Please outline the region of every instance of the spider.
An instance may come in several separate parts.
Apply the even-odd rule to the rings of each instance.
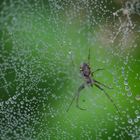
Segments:
[[[82,63],[82,65],[80,67],[80,72],[84,80],[84,83],[82,84],[81,85],[78,89],[74,96],[73,97],[71,102],[67,110],[67,112],[68,112],[71,106],[75,99],[76,99],[76,107],[80,109],[81,110],[86,110],[86,109],[79,106],[79,100],[80,92],[87,86],[93,87],[94,86],[96,87],[103,92],[110,101],[114,106],[118,113],[119,113],[120,115],[119,110],[116,105],[112,99],[106,92],[104,89],[105,88],[111,89],[113,88],[109,87],[102,83],[94,79],[94,73],[105,69],[98,69],[94,71],[91,71],[90,62],[90,50],[89,48],[88,59],[88,63],[84,63],[86,62]]]

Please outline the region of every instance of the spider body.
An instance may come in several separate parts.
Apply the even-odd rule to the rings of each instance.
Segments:
[[[91,75],[91,71],[90,67],[87,63],[83,63],[80,67],[80,72],[85,81],[87,85],[92,85],[93,81]]]

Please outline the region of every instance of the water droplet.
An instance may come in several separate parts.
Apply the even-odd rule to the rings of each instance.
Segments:
[[[72,53],[71,51],[68,52],[70,56]]]
[[[108,140],[111,140],[111,137],[109,135]]]
[[[127,94],[128,97],[132,96],[132,92],[130,90]]]
[[[130,90],[129,86],[125,86],[125,90],[128,91]]]
[[[22,101],[19,103],[22,105],[25,103]]]
[[[140,113],[138,116],[137,114],[137,118],[140,119]]]
[[[138,114],[140,112],[137,110],[135,110],[135,114]]]
[[[127,87],[128,83],[127,79],[126,78],[124,81],[124,85],[126,85]]]
[[[122,75],[124,75],[124,74],[125,70],[124,72],[124,67],[122,67]]]
[[[137,101],[140,101],[140,95],[136,95],[135,98]]]
[[[118,120],[120,118],[117,116],[115,116],[115,120]]]
[[[134,121],[136,123],[140,120],[137,118],[135,118]]]
[[[129,120],[128,118],[128,123],[132,124],[133,122],[131,118]]]

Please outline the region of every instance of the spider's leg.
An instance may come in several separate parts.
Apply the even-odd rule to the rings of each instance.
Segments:
[[[78,101],[79,103],[79,97],[81,90],[83,90],[85,88],[85,84],[82,84],[78,89],[78,91],[76,99],[76,107],[82,110],[86,110],[85,109],[80,107]]]
[[[90,65],[90,48],[89,46],[88,58],[88,65]]]
[[[100,69],[98,69],[93,72],[96,72],[101,70],[105,70],[102,68]]]
[[[105,70],[103,69],[96,69],[95,71],[91,72],[92,77],[94,73],[100,71],[101,70]]]
[[[85,88],[85,84],[82,84],[78,89],[77,95],[76,98],[76,107],[82,110],[86,110],[85,109],[80,107],[79,104],[79,97],[81,90],[83,90]]]
[[[75,72],[77,71],[76,68],[76,64],[74,62],[73,56],[71,51],[70,50],[69,54],[72,66]]]
[[[73,102],[77,95],[77,93],[74,94],[76,95],[74,95],[70,104],[66,111],[68,112]]]
[[[78,92],[76,93],[75,94],[73,97],[71,102],[67,110],[66,111],[68,112],[70,108],[76,97],[77,97],[77,101],[76,99],[77,103],[76,101],[76,106],[81,109],[78,104],[79,95],[81,90],[85,88],[85,85],[83,84],[78,88]]]
[[[105,84],[102,83],[96,80],[93,81],[98,84],[103,86],[104,87],[110,89],[114,89],[110,87],[105,85]]]
[[[69,53],[70,57],[73,67],[75,67],[74,61],[73,58],[71,50]]]
[[[95,83],[94,85],[99,89],[103,91],[106,96],[110,101],[111,103],[112,101],[112,103],[120,116],[121,116],[121,114],[118,108],[111,97],[106,93],[104,89],[97,84]]]

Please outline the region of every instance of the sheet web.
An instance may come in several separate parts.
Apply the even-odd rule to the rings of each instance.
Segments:
[[[140,99],[140,88],[139,90],[140,78],[139,36],[140,0],[129,1],[87,0],[64,0],[32,1],[28,0],[18,1],[9,0],[1,2],[0,13],[0,139],[4,140],[21,139],[45,139],[50,140],[55,139],[59,140],[96,139],[98,140],[103,139],[107,140],[116,139],[133,139],[138,140],[140,135],[139,121],[140,117],[139,103]],[[89,51],[90,53],[90,66],[93,71],[99,68],[105,69],[96,73],[93,78],[112,88],[112,89],[105,88],[105,90],[119,109],[121,115],[118,114],[112,103],[108,99],[103,92],[95,87],[87,87],[80,92],[79,105],[87,109],[85,110],[79,110],[76,106],[75,100],[67,113],[66,111],[74,95],[84,80],[79,71],[81,64],[88,61]]]

